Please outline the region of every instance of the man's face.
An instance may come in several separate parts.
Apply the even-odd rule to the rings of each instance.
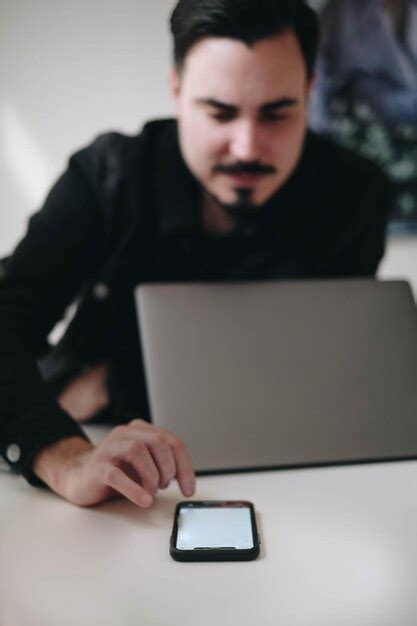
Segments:
[[[172,69],[171,86],[174,98],[178,123],[180,147],[187,166],[209,195],[235,216],[253,213],[279,189],[295,169],[302,151],[306,129],[309,86],[306,76],[305,63],[296,35],[290,29],[279,35],[261,40],[249,48],[242,42],[227,38],[207,37],[193,46],[187,55],[181,77]]]

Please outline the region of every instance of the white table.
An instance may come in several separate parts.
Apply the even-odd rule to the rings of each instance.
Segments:
[[[175,505],[182,497],[176,484],[161,493],[151,510],[141,510],[126,500],[113,501],[93,508],[77,508],[50,492],[31,487],[21,478],[5,472],[0,472],[0,626],[305,626],[415,626],[417,622],[417,461],[314,469],[239,474],[199,478],[195,499],[249,499],[255,503],[262,542],[260,559],[244,563],[176,563],[169,555],[169,539]],[[103,435],[100,430],[88,429],[96,439]]]

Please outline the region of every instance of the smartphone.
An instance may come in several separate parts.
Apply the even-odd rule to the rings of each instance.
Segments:
[[[176,561],[234,561],[253,560],[259,556],[260,544],[253,504],[247,501],[185,501],[178,504],[176,508],[170,544],[170,554]]]

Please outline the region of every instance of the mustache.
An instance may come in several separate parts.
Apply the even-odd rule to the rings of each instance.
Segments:
[[[258,162],[247,163],[241,162],[235,162],[237,163],[226,165],[218,165],[214,167],[214,172],[217,172],[229,174],[271,174],[276,173],[276,168],[270,165],[265,165]]]

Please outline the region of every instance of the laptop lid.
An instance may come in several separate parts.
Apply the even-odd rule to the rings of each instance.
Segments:
[[[155,424],[177,434],[188,446],[196,469],[203,472],[408,458],[417,456],[417,320],[415,304],[408,284],[400,281],[348,280],[204,284],[143,285],[135,290],[152,418]]]

